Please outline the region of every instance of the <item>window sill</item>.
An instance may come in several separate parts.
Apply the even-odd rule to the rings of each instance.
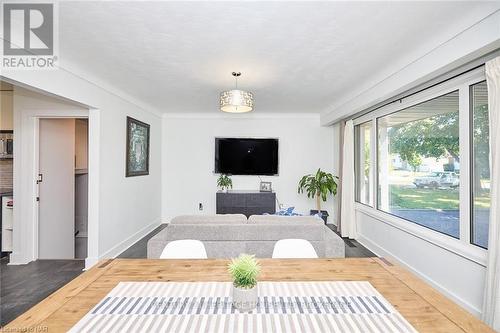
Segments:
[[[355,209],[380,221],[398,229],[421,239],[474,262],[482,266],[486,267],[487,254],[487,250],[471,244],[466,243],[458,239],[440,233],[390,214],[356,202],[355,205]]]

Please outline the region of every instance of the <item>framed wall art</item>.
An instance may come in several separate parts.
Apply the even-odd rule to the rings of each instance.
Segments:
[[[127,117],[126,160],[126,177],[149,175],[149,157],[150,135],[150,125],[130,117]]]

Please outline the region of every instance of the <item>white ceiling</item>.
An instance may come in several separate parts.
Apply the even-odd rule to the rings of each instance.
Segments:
[[[233,87],[232,71],[241,71],[240,87],[255,93],[255,112],[322,112],[361,84],[384,78],[485,17],[499,8],[499,2],[254,2],[119,2],[60,2],[59,39],[61,65],[89,75],[163,112],[218,112],[218,92]]]

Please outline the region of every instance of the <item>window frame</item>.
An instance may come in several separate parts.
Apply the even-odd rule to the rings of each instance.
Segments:
[[[376,142],[373,141],[373,132],[376,128],[376,125],[372,119],[368,120],[368,121],[354,125],[355,129],[359,126],[360,127],[366,124],[371,124],[370,133],[370,157],[369,155],[370,163],[370,169],[369,174],[370,178],[369,180],[371,191],[371,204],[362,202],[358,200],[358,175],[358,168],[360,166],[356,164],[356,156],[359,160],[360,152],[356,150],[358,147],[356,143],[359,143],[359,138],[355,137],[354,139],[355,145],[354,144],[355,154],[355,202],[366,206],[372,208],[376,208],[376,202],[374,201],[377,197],[373,193],[377,190],[373,186],[378,183],[373,181],[376,176],[375,171],[378,169],[372,164],[374,159],[377,159],[375,150],[376,148]],[[356,136],[356,130],[354,132]]]
[[[469,87],[485,80],[485,66],[472,70],[381,107],[354,119],[352,123],[356,126],[372,120],[371,143],[371,173],[375,173],[370,180],[371,182],[374,207],[372,207],[355,201],[355,209],[376,219],[461,256],[484,266],[486,265],[487,250],[471,242],[472,215],[471,208],[472,203],[471,186],[472,169],[469,162],[472,155],[471,121],[472,111],[470,107],[471,96]],[[459,91],[459,134],[460,156],[460,165],[459,216],[460,230],[458,239],[378,209],[378,192],[379,180],[378,149],[378,118],[397,112],[457,90]]]
[[[488,249],[478,244],[474,244],[473,236],[474,212],[474,161],[475,158],[474,153],[474,138],[473,134],[474,128],[474,113],[473,86],[480,83],[486,82],[486,77],[485,79],[477,82],[473,84],[469,85],[469,146],[470,156],[468,166],[469,164],[470,173],[469,184],[470,188],[469,197],[470,195],[469,202],[470,215],[469,228],[469,238],[471,245],[479,247],[487,251]],[[491,199],[491,192],[490,194],[490,201]]]

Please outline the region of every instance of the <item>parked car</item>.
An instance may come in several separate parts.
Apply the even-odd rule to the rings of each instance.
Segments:
[[[459,186],[459,176],[454,172],[434,172],[422,177],[416,177],[413,183],[414,183],[417,188],[421,188],[428,187],[433,188],[444,187],[455,188]]]

